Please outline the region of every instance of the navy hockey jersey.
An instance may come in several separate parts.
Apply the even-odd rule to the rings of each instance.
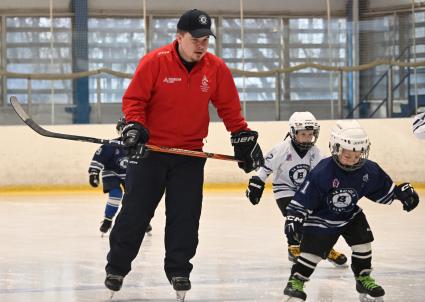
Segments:
[[[128,154],[127,150],[121,147],[114,146],[108,145],[102,145],[95,153],[92,160],[90,164],[89,171],[92,169],[98,170],[99,172],[102,171],[102,177],[118,177],[123,180],[125,179],[126,175],[126,170],[128,162]]]
[[[303,215],[305,219],[303,226],[303,232],[310,233],[333,233],[337,232],[363,210],[356,204],[363,196],[375,202],[385,204],[391,204],[394,198],[394,191],[395,185],[389,176],[381,169],[377,163],[369,160],[359,169],[352,171],[346,171],[340,168],[330,156],[322,160],[307,176],[302,186],[296,193],[287,208],[289,214]]]

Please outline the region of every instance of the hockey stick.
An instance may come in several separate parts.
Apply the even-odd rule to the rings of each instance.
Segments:
[[[25,111],[20,104],[18,100],[15,96],[10,96],[10,102],[13,108],[19,117],[33,130],[42,136],[61,139],[72,140],[91,143],[112,145],[116,146],[123,147],[123,142],[115,139],[103,139],[91,137],[74,135],[52,132],[47,130],[43,128],[34,121]],[[195,157],[217,159],[222,160],[241,162],[234,157],[229,155],[213,153],[198,151],[188,150],[176,148],[168,147],[161,147],[147,144],[143,147],[147,147],[148,150],[156,152],[183,155]]]

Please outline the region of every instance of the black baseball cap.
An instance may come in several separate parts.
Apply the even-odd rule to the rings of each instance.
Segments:
[[[193,10],[186,11],[180,18],[177,25],[177,29],[189,32],[193,37],[198,38],[211,35],[217,38],[211,30],[211,19],[209,15],[205,12],[195,9],[191,9]]]

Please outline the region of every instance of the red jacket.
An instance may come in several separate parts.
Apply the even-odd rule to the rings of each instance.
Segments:
[[[204,139],[208,134],[209,117],[208,106],[210,100],[217,109],[218,114],[229,132],[235,132],[248,129],[247,124],[241,113],[240,100],[230,70],[221,59],[212,54],[208,53],[197,63],[189,73],[182,63],[176,49],[177,40],[170,44],[149,53],[141,59],[132,80],[123,97],[122,107],[127,121],[134,121],[143,124],[150,132],[149,144],[193,150],[202,148]]]

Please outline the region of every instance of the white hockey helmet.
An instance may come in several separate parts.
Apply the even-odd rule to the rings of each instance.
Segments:
[[[370,143],[368,136],[365,131],[361,126],[356,120],[338,120],[336,124],[332,129],[329,143],[329,147],[333,158],[336,163],[343,169],[347,171],[352,171],[357,169],[361,167],[366,161],[369,155]],[[361,156],[359,162],[355,164],[350,166],[341,164],[339,160],[339,156],[343,149],[361,152]]]
[[[307,150],[311,148],[316,142],[318,138],[320,130],[320,127],[314,115],[310,112],[294,112],[289,119],[289,127],[290,129],[289,134],[293,143],[302,150]],[[301,143],[296,140],[296,135],[298,130],[313,130],[314,139],[310,142]]]

